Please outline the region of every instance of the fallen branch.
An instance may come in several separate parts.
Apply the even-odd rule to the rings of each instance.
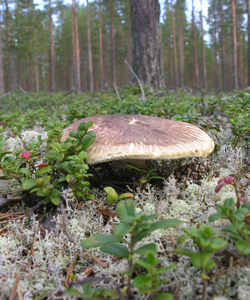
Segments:
[[[122,102],[122,100],[119,93],[115,83],[113,83],[114,88],[118,97],[121,102]]]
[[[66,97],[67,96],[73,92],[78,91],[78,89],[76,88],[74,88],[72,89],[66,93],[65,94],[64,96]]]
[[[124,62],[128,67],[129,69],[133,74],[137,80],[142,93],[142,99],[144,103],[145,101],[145,96],[143,88],[138,77],[135,72],[134,72],[132,68],[126,60]]]
[[[24,93],[26,93],[26,91],[19,85],[17,85],[17,89],[18,88]]]
[[[8,92],[6,93],[0,97],[1,98],[3,98],[11,94],[12,93]]]
[[[60,207],[61,213],[63,217],[63,223],[65,232],[70,242],[74,243],[73,239],[68,229],[67,223],[66,221],[66,217],[64,207],[62,202],[61,200],[60,202]],[[62,199],[63,197],[61,195],[59,196],[62,201],[63,199]]]

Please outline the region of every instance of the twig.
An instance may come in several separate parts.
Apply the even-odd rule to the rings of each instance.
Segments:
[[[233,256],[230,256],[230,259],[228,271],[227,273],[224,287],[223,291],[222,295],[223,293],[223,296],[225,296],[228,283],[228,279],[232,269],[233,263]]]
[[[107,266],[107,264],[102,262],[103,261],[99,261],[101,260],[97,258],[90,253],[85,249],[83,247],[83,249],[90,257],[104,268],[108,267]]]
[[[12,93],[8,92],[6,93],[0,97],[1,98],[3,98],[11,94]]]
[[[174,300],[177,300],[178,299],[178,295],[181,287],[182,281],[180,281],[178,285],[177,290],[175,295]]]
[[[47,274],[49,274],[49,272],[38,267],[28,263],[22,262],[16,262],[21,265],[22,264],[24,264],[32,268],[38,269],[38,270]]]
[[[16,290],[18,286],[19,281],[21,277],[21,275],[16,275],[16,277],[12,291],[10,296],[9,300],[13,300],[15,295]]]
[[[128,66],[129,69],[133,74],[137,80],[142,93],[142,99],[144,103],[145,101],[145,96],[143,88],[138,77],[129,64],[125,59],[124,63]]]
[[[210,277],[208,280],[209,281],[215,278],[220,276],[225,273],[228,272],[228,268]],[[250,261],[246,261],[248,262],[245,262],[232,266],[232,269],[236,268],[240,266],[246,265],[250,263]]]
[[[29,210],[29,215],[31,228],[34,224],[34,219],[35,221],[34,216],[34,211],[35,211],[44,204],[43,203],[44,200],[40,200],[36,205]]]
[[[61,213],[63,217],[63,223],[65,231],[66,234],[70,242],[74,243],[73,239],[68,229],[67,223],[66,221],[66,217],[62,201],[60,201],[60,207]],[[58,196],[60,197],[61,200],[62,198],[62,196]]]
[[[78,89],[76,88],[74,88],[72,89],[66,93],[65,94],[64,96],[66,97],[67,96],[73,92],[78,91]]]
[[[26,91],[19,85],[17,85],[17,89],[18,88],[24,93],[26,93]]]
[[[119,93],[115,83],[113,83],[114,88],[118,97],[121,102],[122,102],[122,100]]]
[[[17,288],[17,289],[19,300],[23,300],[23,299],[20,289],[19,284]]]

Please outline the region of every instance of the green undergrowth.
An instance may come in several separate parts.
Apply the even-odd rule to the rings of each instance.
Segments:
[[[9,299],[12,291],[16,285],[15,299],[73,299],[185,299],[189,300],[224,299],[248,299],[250,288],[250,228],[249,223],[250,201],[250,184],[246,173],[250,174],[249,144],[250,108],[250,97],[246,92],[225,100],[218,96],[202,97],[179,94],[157,98],[148,93],[143,104],[137,88],[129,89],[119,89],[122,103],[113,92],[75,95],[53,94],[25,94],[17,93],[1,99],[2,109],[0,113],[1,147],[0,161],[3,172],[0,183],[0,192],[5,181],[12,180],[26,193],[32,192],[37,194],[35,205],[43,197],[43,206],[39,213],[33,216],[33,223],[27,216],[20,219],[1,222],[0,235],[0,299]],[[175,119],[193,123],[204,129],[215,141],[216,149],[210,157],[199,161],[205,164],[209,159],[213,168],[198,182],[189,178],[184,186],[172,175],[167,178],[158,177],[153,169],[146,170],[136,169],[142,173],[135,193],[119,193],[111,187],[89,189],[88,170],[85,151],[94,140],[95,136],[91,131],[91,124],[82,123],[77,130],[70,135],[75,139],[59,143],[63,127],[76,120],[96,114],[142,114]],[[48,134],[46,146],[41,139],[25,143],[25,149],[16,149],[12,152],[5,148],[5,141],[10,135],[21,134],[24,129],[44,126]],[[21,206],[15,207],[12,212],[28,212],[28,203],[22,201]],[[163,182],[163,189],[150,183],[150,179],[157,179]],[[66,209],[62,215],[61,202]],[[48,228],[45,219],[52,221]],[[1,214],[10,210],[3,208]]]

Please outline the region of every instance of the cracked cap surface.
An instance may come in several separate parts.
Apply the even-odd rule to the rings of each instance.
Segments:
[[[64,129],[64,133],[61,140],[63,141],[67,139],[71,131],[76,131],[81,122],[93,121],[94,125],[88,130],[96,132],[96,138],[94,142],[86,151],[89,164],[94,164],[116,160],[129,159],[147,159],[156,160],[175,159],[187,157],[205,157],[211,153],[214,149],[214,141],[203,131],[194,125],[182,122],[149,116],[139,115],[100,115],[82,119],[70,125]]]

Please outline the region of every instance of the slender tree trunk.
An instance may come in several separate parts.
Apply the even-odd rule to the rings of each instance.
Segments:
[[[0,94],[4,94],[4,84],[3,67],[3,61],[2,44],[2,34],[1,17],[1,10],[0,12]]]
[[[177,5],[177,11],[178,25],[178,29],[179,47],[179,52],[180,70],[180,85],[181,87],[184,86],[184,50],[183,33],[183,29],[181,25],[181,22],[179,12],[179,8]]]
[[[7,51],[8,69],[8,75],[9,91],[12,92],[14,91],[14,78],[12,62],[12,55],[10,47],[11,41],[10,34],[9,21],[10,15],[9,11],[8,0],[5,0],[6,11],[6,15],[5,19],[6,23],[6,39]]]
[[[130,0],[131,8],[131,24],[132,46],[132,52],[133,62],[132,67],[142,83],[150,87],[150,91],[154,88],[164,88],[165,86],[162,57],[162,49],[161,28],[159,20],[160,14],[160,6],[158,0]]]
[[[49,0],[49,10],[50,28],[50,53],[51,59],[50,63],[51,71],[51,91],[54,92],[57,90],[56,80],[55,63],[55,50],[54,46],[53,29],[52,12],[51,4],[51,0]]]
[[[247,6],[247,16],[248,20],[247,27],[248,43],[248,51],[247,49],[248,55],[248,86],[250,86],[250,0],[246,0]]]
[[[89,68],[90,86],[90,90],[92,91],[94,90],[93,73],[92,55],[91,42],[90,22],[89,17],[89,1],[87,0],[87,24],[88,42],[88,52],[89,64]]]
[[[221,82],[219,74],[218,66],[217,53],[218,55],[217,42],[217,24],[215,12],[215,8],[214,10],[214,15],[213,13],[214,19],[214,51],[214,55],[215,73],[215,81],[214,85],[217,90],[221,90]]]
[[[194,7],[193,0],[192,1],[192,18],[193,30],[193,34],[194,52],[194,57],[195,73],[196,89],[200,90],[199,75],[198,56],[197,47],[196,31],[196,27],[194,15]]]
[[[99,0],[99,9],[98,13],[99,17],[99,45],[100,61],[100,82],[101,88],[102,90],[104,86],[103,69],[103,54],[102,37],[102,20],[101,15],[102,11],[101,7],[102,3],[102,0]]]
[[[75,43],[74,41],[75,49],[75,61],[76,81],[77,88],[79,93],[81,92],[81,85],[80,66],[80,62],[79,45],[78,28],[77,15],[76,4],[76,0],[72,0],[72,8],[73,16],[72,23],[74,24],[73,28],[74,32]]]
[[[235,4],[235,0],[231,0],[231,4],[232,20],[232,55],[233,73],[233,87],[234,89],[238,89],[238,75],[237,68],[238,70],[237,63],[237,45],[236,26],[236,19]]]
[[[227,87],[226,72],[226,57],[225,46],[224,29],[223,22],[224,18],[223,9],[223,5],[222,0],[220,0],[220,16],[221,40],[221,46],[222,64],[222,70],[223,86],[223,90],[226,91],[227,91]]]
[[[35,25],[35,12],[34,1],[32,0],[32,12],[34,31],[33,29],[34,43],[34,60],[35,66],[34,64],[35,80],[35,84],[36,88],[35,89],[38,94],[39,90],[39,78],[38,65],[37,48],[37,35]]]
[[[202,4],[202,0],[200,0],[200,4],[201,8],[200,15],[201,31],[202,39],[202,52],[203,56],[202,54],[203,60],[203,85],[205,92],[207,89],[207,79],[206,62],[206,56],[205,47],[204,36],[203,21]]]
[[[238,45],[238,57],[239,73],[238,71],[239,75],[239,89],[243,89],[244,87],[244,80],[243,63],[243,51],[242,47],[243,41],[242,34],[240,34],[240,41]]]
[[[74,13],[74,9],[72,4],[72,48],[73,59],[72,70],[72,78],[73,88],[76,88],[77,86],[77,70],[76,72],[77,67],[76,50],[76,43],[75,30]]]
[[[177,88],[178,84],[178,73],[177,69],[178,71],[177,64],[177,55],[176,42],[175,27],[174,12],[172,0],[171,1],[171,13],[172,25],[173,41],[174,60],[175,79],[175,85]]]
[[[116,71],[115,54],[115,42],[114,29],[113,12],[113,0],[110,0],[110,10],[111,32],[111,48],[112,66],[112,80],[116,85]]]

